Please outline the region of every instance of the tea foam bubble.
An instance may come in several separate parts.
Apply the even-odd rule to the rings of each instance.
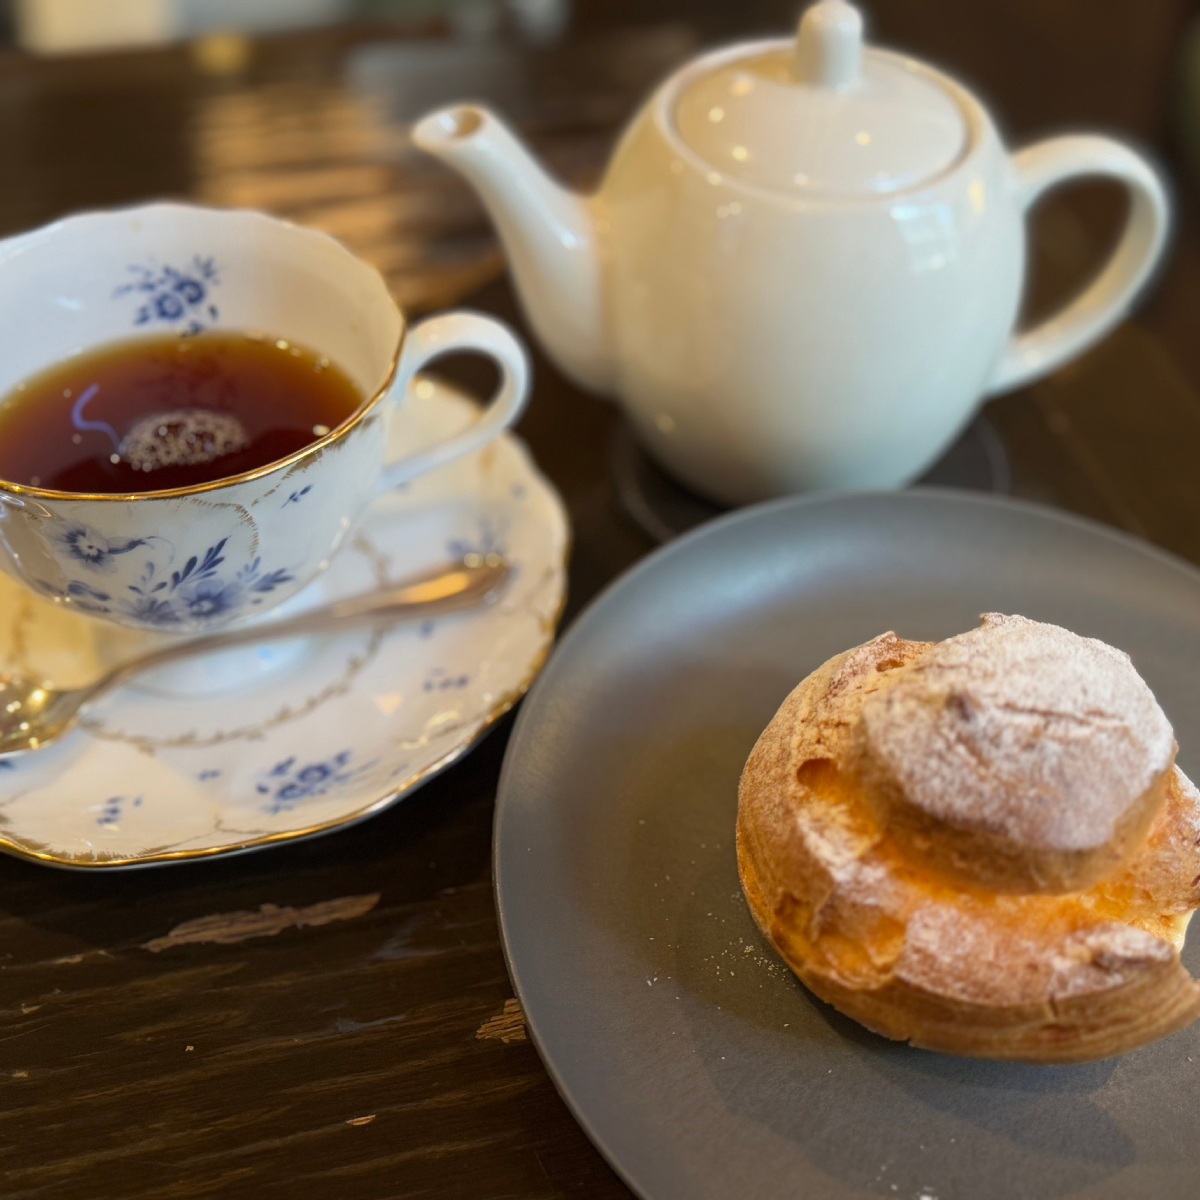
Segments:
[[[118,449],[120,458],[135,470],[150,472],[166,467],[192,466],[208,463],[245,449],[249,445],[250,439],[241,421],[233,415],[218,411],[199,409],[186,409],[147,416],[138,420],[127,432]]]

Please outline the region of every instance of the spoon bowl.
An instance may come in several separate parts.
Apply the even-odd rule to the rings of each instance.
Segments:
[[[86,697],[81,698],[89,689],[57,690],[45,682],[39,683],[25,678],[0,675],[0,756],[36,749],[61,735],[74,721]]]

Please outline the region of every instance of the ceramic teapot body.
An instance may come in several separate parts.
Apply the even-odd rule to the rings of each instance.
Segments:
[[[581,383],[621,400],[644,445],[680,480],[714,499],[733,504],[814,488],[886,488],[912,481],[953,441],[985,395],[1020,385],[1080,352],[1119,320],[1161,254],[1167,223],[1166,200],[1153,170],[1131,150],[1105,137],[1077,136],[1048,141],[1009,157],[988,114],[969,92],[936,71],[879,50],[866,51],[885,86],[873,105],[860,103],[853,85],[838,90],[839,52],[854,48],[842,0],[824,0],[808,13],[838,22],[815,69],[834,79],[827,95],[809,80],[801,128],[764,128],[763,110],[738,113],[735,98],[760,86],[753,64],[768,64],[767,85],[785,68],[795,44],[783,41],[735,47],[697,59],[664,84],[627,129],[597,195],[583,198],[556,188],[487,110],[461,108],[428,118],[417,129],[418,142],[460,168],[477,185],[500,229],[529,318],[550,353]],[[1068,308],[1029,333],[1013,334],[1025,270],[1027,209],[1047,187],[1080,175],[1108,175],[1126,183],[1134,199],[1126,231],[1107,266]],[[905,88],[937,89],[937,103],[908,122],[888,102]],[[919,160],[915,182],[904,177],[914,149]],[[847,122],[851,138],[823,134]],[[699,125],[701,148],[686,135]]]

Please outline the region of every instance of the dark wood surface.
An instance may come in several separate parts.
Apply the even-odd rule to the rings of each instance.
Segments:
[[[557,1097],[514,1008],[498,939],[489,869],[491,815],[507,722],[467,759],[392,811],[342,833],[245,857],[128,874],[70,875],[4,858],[0,865],[0,1186],[5,1197],[507,1197],[628,1196]],[[263,207],[333,231],[385,272],[397,295],[416,312],[469,299],[520,324],[496,248],[470,195],[405,151],[385,85],[363,85],[363,51],[398,32],[379,25],[290,38],[249,48],[220,44],[47,63],[0,59],[0,235],[79,209],[166,195]],[[987,95],[1016,142],[1055,129],[1097,126],[1138,139],[1161,159],[1175,189],[1179,218],[1171,257],[1146,305],[1101,347],[1050,379],[989,406],[1013,465],[1016,492],[1121,526],[1200,563],[1200,201],[1180,169],[1171,111],[1174,58],[1194,6],[1184,0],[879,0],[870,7],[878,36],[948,66]],[[787,26],[794,4],[600,0],[579,4],[575,45],[529,56],[528,130],[561,172],[582,182],[595,175],[615,130],[653,75],[703,41]],[[653,547],[616,508],[606,458],[616,410],[576,393],[539,356],[534,401],[520,430],[567,501],[576,532],[568,621],[601,587]],[[1084,188],[1047,204],[1037,220],[1033,312],[1055,301],[1081,280],[1114,236],[1123,207],[1105,188]],[[189,942],[171,931],[198,918],[212,918],[209,941]]]

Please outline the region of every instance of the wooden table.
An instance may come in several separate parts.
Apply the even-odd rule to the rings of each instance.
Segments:
[[[491,810],[508,728],[503,724],[465,761],[386,814],[339,834],[242,858],[124,874],[71,874],[0,860],[0,1171],[10,1199],[41,1197],[510,1197],[629,1195],[562,1105],[524,1032],[500,952],[489,870]],[[331,230],[384,270],[397,294],[415,311],[467,298],[521,325],[493,242],[470,196],[406,155],[402,140],[347,64],[396,30],[372,25],[250,46],[229,42],[52,64],[0,59],[0,234],[26,228],[71,210],[166,194],[267,208]],[[1186,0],[878,0],[871,8],[879,37],[947,64],[982,88],[1017,140],[1060,127],[1103,126],[1149,144],[1172,175],[1180,217],[1172,256],[1148,304],[1100,348],[1036,387],[993,403],[989,414],[1006,442],[1018,493],[1115,523],[1200,563],[1200,215],[1195,188],[1181,174],[1169,116],[1172,59],[1192,5]],[[535,56],[542,79],[527,117],[531,132],[562,171],[582,181],[594,174],[617,125],[651,75],[701,41],[788,25],[794,4],[599,0],[579,4],[575,47]],[[653,547],[614,505],[607,456],[616,410],[577,393],[539,356],[535,397],[521,431],[566,500],[576,531],[568,620],[602,586]],[[1122,208],[1102,187],[1049,203],[1038,222],[1035,312],[1076,285],[1112,238]],[[173,929],[210,917],[209,940],[181,945]],[[314,904],[331,920],[311,925]]]

